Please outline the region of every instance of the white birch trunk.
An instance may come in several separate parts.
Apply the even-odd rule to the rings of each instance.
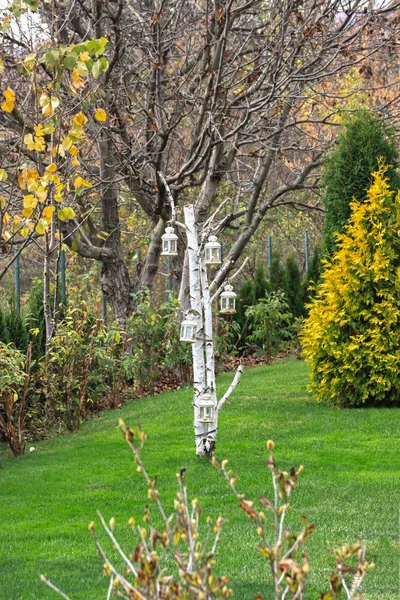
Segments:
[[[194,207],[190,205],[183,208],[184,212],[188,243],[188,255],[190,298],[190,308],[196,317],[198,326],[196,340],[192,345],[193,366],[194,406],[194,423],[196,450],[198,456],[204,455],[211,456],[215,448],[218,428],[218,417],[219,411],[239,382],[243,368],[240,366],[230,387],[218,403],[217,398],[215,376],[214,345],[212,314],[212,301],[210,294],[206,267],[202,258],[203,253],[199,246],[196,227]],[[198,403],[199,397],[204,394],[209,394],[213,405],[213,420],[206,422],[201,421]]]
[[[202,449],[204,433],[206,433],[205,424],[199,421],[199,413],[197,402],[200,395],[205,393],[206,389],[205,357],[204,350],[204,335],[203,308],[201,298],[201,277],[198,245],[194,209],[192,205],[184,207],[185,222],[187,231],[188,248],[187,246],[189,269],[190,291],[190,307],[196,317],[197,327],[196,339],[192,346],[193,367],[194,407],[194,424],[196,448],[196,454],[205,454]]]

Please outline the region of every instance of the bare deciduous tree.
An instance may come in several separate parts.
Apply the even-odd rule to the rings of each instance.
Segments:
[[[359,0],[140,0],[68,0],[61,4],[57,0],[51,4],[43,3],[40,10],[46,34],[57,47],[103,37],[109,40],[105,54],[110,66],[78,90],[72,104],[85,110],[85,100],[92,95],[107,113],[107,122],[88,128],[88,144],[79,168],[83,176],[95,182],[98,198],[88,194],[79,197],[78,222],[70,220],[60,223],[65,242],[83,256],[102,261],[102,287],[117,319],[124,324],[132,309],[131,291],[141,286],[151,286],[158,267],[162,236],[171,211],[160,172],[165,176],[178,209],[188,201],[194,204],[199,227],[222,197],[228,197],[219,231],[233,226],[236,232],[225,269],[217,277],[217,285],[223,282],[270,208],[296,202],[296,190],[312,190],[317,184],[316,171],[324,146],[331,142],[335,115],[345,98],[365,87],[373,89],[367,66],[377,58],[396,61],[399,3],[362,4]],[[134,280],[128,270],[121,241],[121,192],[132,195],[154,227],[140,274]],[[34,41],[22,41],[10,32],[3,39],[7,81],[18,80],[16,55],[34,51]],[[15,151],[32,118],[27,114],[1,114],[0,123],[5,132],[12,131]],[[183,268],[180,297],[184,304],[188,290],[187,263]],[[343,74],[356,75],[356,82],[349,90],[337,83]],[[398,97],[393,93],[390,102],[382,100],[382,109],[396,111]],[[44,88],[49,74],[45,66],[38,75]],[[391,87],[391,81],[378,86]]]

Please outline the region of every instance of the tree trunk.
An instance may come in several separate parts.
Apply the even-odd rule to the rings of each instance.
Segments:
[[[128,272],[123,260],[118,260],[111,262],[103,263],[101,274],[101,285],[107,301],[111,306],[114,318],[121,329],[126,329],[127,321],[133,310],[132,288]]]
[[[151,236],[149,247],[143,266],[141,270],[136,288],[139,289],[145,287],[151,289],[156,275],[157,274],[162,246],[161,236],[165,233],[166,221],[162,218],[160,218]]]
[[[51,297],[50,293],[51,281],[51,268],[50,270],[51,256],[49,237],[46,232],[45,239],[45,248],[43,272],[43,303],[46,337],[45,346],[46,356],[49,350],[50,342],[54,333],[54,324],[51,306]]]
[[[118,189],[115,181],[116,174],[113,143],[109,132],[104,131],[99,146],[102,189],[102,228],[108,235],[105,245],[107,249],[112,250],[112,255],[103,259],[103,264],[101,274],[101,283],[103,292],[112,310],[114,318],[122,329],[126,329],[127,321],[132,312],[133,307],[132,292],[133,291],[129,273],[124,261],[121,237],[118,204]]]

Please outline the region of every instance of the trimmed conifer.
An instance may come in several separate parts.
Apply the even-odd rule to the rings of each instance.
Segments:
[[[323,176],[323,183],[325,187],[323,199],[326,211],[325,216],[323,239],[324,252],[331,256],[337,247],[336,232],[342,233],[350,217],[350,205],[354,198],[363,203],[367,196],[367,191],[371,184],[372,174],[378,167],[378,161],[381,156],[388,166],[387,173],[391,188],[397,190],[400,186],[400,177],[396,170],[398,155],[392,131],[386,127],[381,119],[364,110],[350,117],[339,136],[337,145],[325,160]]]
[[[270,266],[269,271],[269,280],[270,288],[271,292],[276,292],[284,289],[284,270],[282,266],[280,253],[276,252],[273,252]]]
[[[381,165],[379,171],[373,174],[373,181],[364,203],[353,202],[351,206],[352,212],[346,234],[339,234],[338,249],[331,262],[325,263],[324,273],[302,333],[303,353],[311,368],[311,388],[315,393],[318,400],[328,401],[336,405],[353,406],[387,404],[400,406],[400,269],[399,265],[400,247],[399,225],[400,221],[400,192],[396,195],[390,190],[386,167]]]
[[[295,258],[293,254],[291,254],[286,258],[283,282],[283,288],[290,311],[294,317],[300,317],[303,313],[302,293],[303,291],[300,271]]]
[[[9,343],[9,335],[5,317],[4,313],[1,307],[0,308],[0,342],[7,344]]]

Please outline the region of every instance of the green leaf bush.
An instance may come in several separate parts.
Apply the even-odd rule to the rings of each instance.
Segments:
[[[338,406],[400,405],[400,193],[395,194],[390,189],[385,166],[381,163],[379,170],[373,174],[373,182],[368,192],[366,201],[361,204],[353,200],[351,205],[352,213],[346,233],[337,235],[338,249],[331,262],[325,261],[323,277],[313,302],[309,306],[309,316],[305,323],[301,336],[304,356],[311,366],[311,389],[319,401],[326,401]]]

